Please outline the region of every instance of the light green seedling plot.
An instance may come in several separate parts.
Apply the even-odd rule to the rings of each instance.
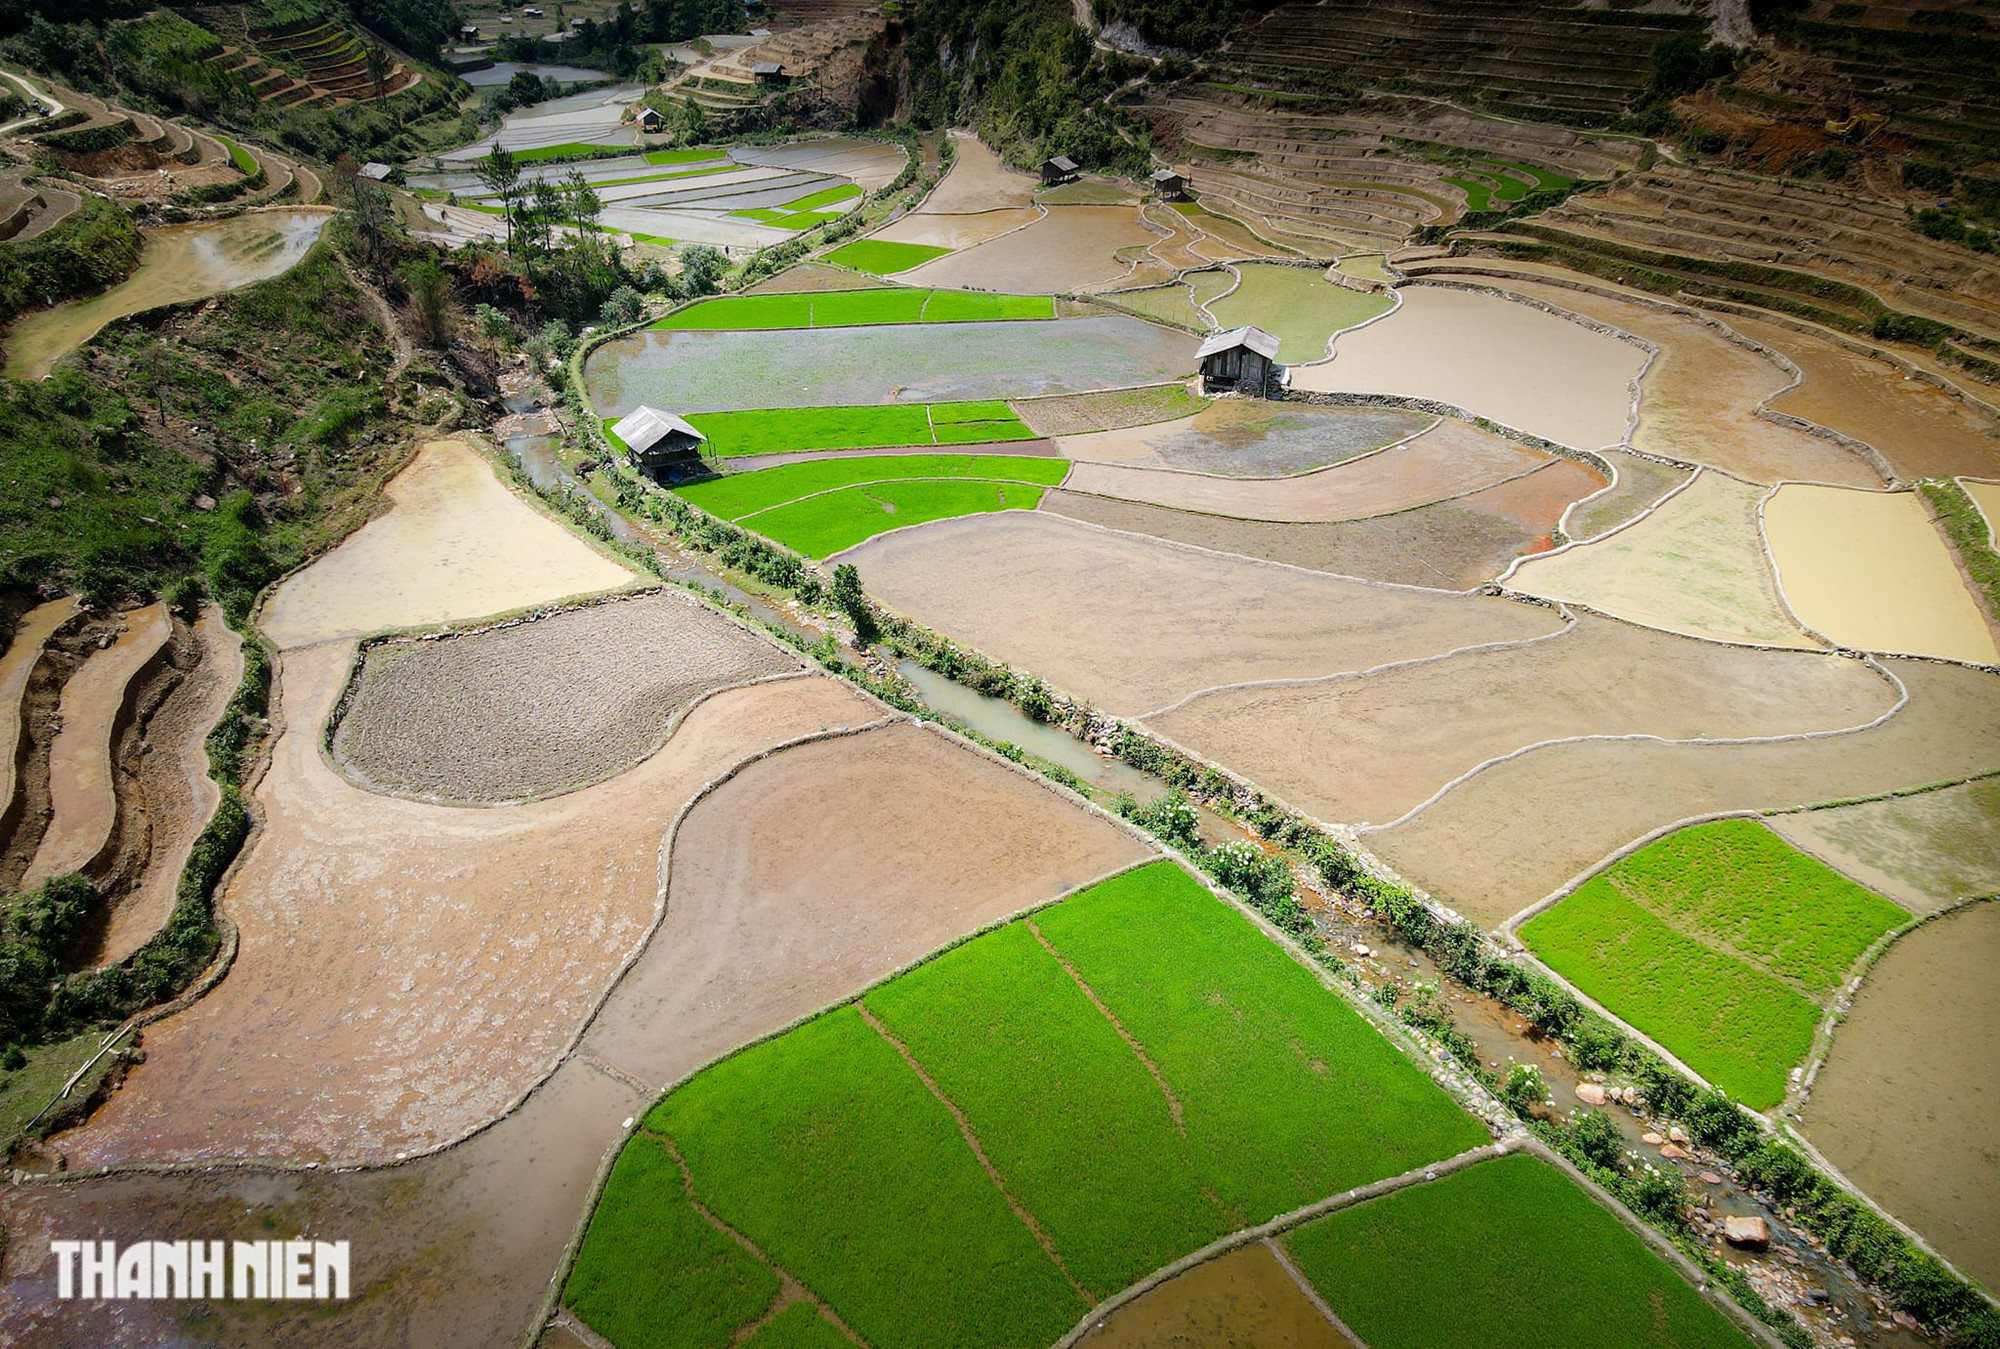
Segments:
[[[861,240],[844,246],[827,255],[825,260],[876,275],[888,275],[908,270],[953,251],[944,247],[873,240]]]
[[[696,414],[688,420],[709,440],[704,453],[716,458],[816,450],[881,448],[1018,441],[1035,437],[1003,404],[983,400],[965,404],[891,404]],[[953,415],[967,409],[998,409],[990,415]]]
[[[942,519],[1008,510],[1033,510],[1041,503],[1042,487],[985,481],[888,481],[847,488],[775,507],[745,518],[743,523],[770,539],[807,556],[822,559],[885,532]]]
[[[1069,467],[1068,461],[1037,456],[954,455],[865,455],[807,461],[686,484],[674,489],[689,501],[722,518],[735,520],[789,501],[842,487],[904,479],[978,479],[1048,485],[1059,483]]]

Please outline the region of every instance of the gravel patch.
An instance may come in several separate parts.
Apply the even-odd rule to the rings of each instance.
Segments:
[[[661,743],[672,719],[707,692],[800,667],[797,660],[674,593],[654,593],[575,609],[538,621],[435,641],[392,641],[368,649],[348,708],[332,736],[333,756],[352,777],[380,791],[441,801],[496,803],[542,797],[604,780],[646,757]]]

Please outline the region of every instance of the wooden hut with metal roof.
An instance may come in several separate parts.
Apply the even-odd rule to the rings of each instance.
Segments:
[[[1197,352],[1203,392],[1240,391],[1263,396],[1274,367],[1280,339],[1254,326],[1244,326],[1211,335],[1202,342]]]
[[[1079,167],[1069,156],[1059,154],[1051,157],[1044,161],[1040,169],[1042,185],[1048,187],[1071,181],[1078,177]]]
[[[1171,168],[1164,168],[1152,172],[1151,181],[1153,189],[1159,198],[1164,201],[1180,201],[1186,198],[1188,191],[1188,182],[1186,176]]]
[[[611,427],[612,436],[624,445],[634,466],[651,475],[677,477],[682,466],[691,467],[698,458],[706,438],[684,419],[649,406],[640,406]]]

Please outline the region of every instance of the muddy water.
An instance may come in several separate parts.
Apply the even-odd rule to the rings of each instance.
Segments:
[[[1113,1312],[1078,1342],[1092,1349],[1359,1349],[1359,1345],[1331,1323],[1286,1269],[1269,1244],[1260,1241],[1193,1268]]]
[[[33,670],[50,635],[76,611],[77,599],[69,595],[37,606],[19,619],[10,645],[0,655],[0,822],[9,819],[13,810],[20,737],[22,705]]]
[[[1840,643],[1857,648],[1992,663],[2000,660],[2000,650],[1931,516],[1927,501],[1916,493],[1881,493],[1789,483],[1765,505],[1764,522],[1785,595],[1802,622]]]
[[[1523,304],[1488,294],[1413,285],[1402,290],[1403,306],[1390,316],[1334,338],[1332,361],[1291,369],[1292,385],[1301,390],[1387,393],[1438,399],[1575,448],[1593,449],[1616,444],[1623,438],[1631,404],[1631,384],[1646,358],[1640,348]]]
[[[304,257],[333,213],[323,208],[292,208],[251,212],[224,220],[164,227],[143,232],[144,249],[137,270],[123,282],[100,295],[60,305],[20,320],[5,334],[7,377],[38,380],[48,374],[55,361],[115,320],[153,308],[203,298],[283,274]]]
[[[1141,224],[1141,216],[1135,206],[1062,205],[1049,208],[1045,218],[989,242],[930,261],[902,275],[907,284],[1046,294],[1105,286],[1126,277],[1132,268],[1116,256],[1122,249],[1147,249],[1164,238]]]
[[[2000,904],[1988,902],[1928,924],[1896,943],[1871,972],[1820,1073],[1805,1113],[1804,1132],[1850,1179],[1913,1225],[1968,1274],[1992,1286],[2000,1283],[2000,1079],[2000,982],[1993,974],[2000,957]]]

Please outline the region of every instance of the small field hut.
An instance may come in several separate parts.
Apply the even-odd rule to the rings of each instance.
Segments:
[[[656,134],[664,130],[664,118],[656,108],[644,107],[637,116],[636,123],[641,131],[650,134]]]
[[[1154,191],[1162,201],[1178,201],[1186,199],[1188,184],[1185,176],[1170,168],[1155,170],[1151,176],[1151,180]]]
[[[1280,341],[1276,337],[1254,326],[1246,326],[1210,335],[1197,351],[1203,392],[1241,390],[1262,396],[1273,368]]]
[[[693,464],[705,442],[703,435],[682,418],[648,406],[641,406],[616,423],[611,429],[613,436],[624,444],[635,467],[654,476],[680,476],[676,470]]]
[[[790,79],[781,63],[767,62],[755,62],[752,67],[752,74],[758,82],[767,85],[783,85]]]
[[[1077,164],[1065,155],[1056,155],[1044,161],[1041,167],[1041,180],[1044,187],[1053,186],[1074,180],[1078,175],[1079,169]]]

